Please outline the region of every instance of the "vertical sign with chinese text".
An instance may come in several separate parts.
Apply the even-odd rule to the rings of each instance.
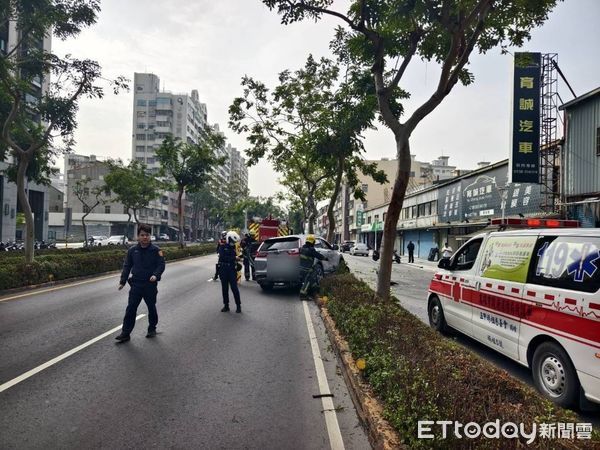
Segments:
[[[513,183],[539,183],[540,135],[540,89],[541,53],[526,53],[516,52],[514,59],[514,77],[513,124],[510,177]]]

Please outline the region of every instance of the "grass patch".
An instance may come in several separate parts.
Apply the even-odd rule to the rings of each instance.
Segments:
[[[525,439],[457,439],[451,431],[446,439],[442,439],[439,425],[434,427],[436,439],[417,439],[418,420],[454,420],[464,424],[474,422],[480,425],[497,420],[502,424],[508,422],[523,423],[528,433],[534,423],[578,423],[578,418],[573,412],[557,407],[528,386],[434,331],[396,303],[381,300],[368,285],[349,274],[340,274],[323,279],[321,288],[329,298],[328,309],[338,328],[349,344],[354,359],[362,358],[367,362],[363,375],[383,403],[385,417],[399,433],[408,448],[484,448],[497,449],[522,448],[527,445]],[[600,448],[600,437],[596,429],[592,441],[577,440],[537,439],[529,448]]]

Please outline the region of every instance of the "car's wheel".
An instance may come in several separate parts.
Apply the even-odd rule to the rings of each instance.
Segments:
[[[569,357],[561,346],[553,342],[545,342],[537,347],[533,356],[532,367],[534,382],[538,390],[545,396],[558,405],[564,407],[571,407],[577,404],[579,392],[579,381],[575,370]]]
[[[262,290],[266,291],[270,291],[273,289],[274,285],[271,283],[260,283],[260,286]]]
[[[437,296],[433,296],[429,301],[428,310],[428,315],[430,326],[436,330],[440,332],[446,332],[447,327],[441,303]]]

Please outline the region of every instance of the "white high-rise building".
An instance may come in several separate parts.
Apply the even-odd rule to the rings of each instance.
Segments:
[[[207,124],[207,110],[206,105],[200,102],[197,90],[192,90],[191,95],[185,94],[177,94],[160,91],[160,80],[157,75],[145,73],[134,73],[134,105],[132,143],[132,158],[146,163],[149,168],[156,171],[159,167],[155,157],[155,150],[159,147],[166,136],[170,134],[184,142],[198,143],[202,135],[202,131]]]

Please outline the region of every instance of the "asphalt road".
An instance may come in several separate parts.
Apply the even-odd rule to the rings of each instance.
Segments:
[[[0,448],[94,448],[327,449],[336,438],[335,418],[346,449],[370,449],[367,438],[359,423],[315,305],[299,301],[296,293],[276,290],[265,295],[255,283],[241,283],[243,314],[221,313],[220,283],[208,281],[214,270],[215,256],[169,263],[159,287],[158,308],[159,314],[158,337],[146,340],[147,316],[138,320],[130,342],[118,345],[114,339],[122,320],[127,300],[127,289],[117,291],[118,276],[114,275],[58,288],[38,291],[0,303]],[[313,324],[327,383],[319,378],[309,336],[309,323]],[[74,349],[78,350],[26,379],[21,376]],[[312,396],[331,392],[332,400]],[[148,314],[143,302],[137,314]]]
[[[402,306],[425,323],[429,325],[427,309],[427,299],[429,283],[436,270],[434,264],[422,265],[418,263],[412,265],[404,263],[399,264],[393,263],[391,282],[396,283],[391,287],[393,294],[399,301]],[[535,388],[530,370],[490,348],[458,332],[454,332],[448,336],[466,348],[500,368],[504,370],[514,377]],[[345,259],[352,272],[374,286],[376,285],[378,262],[373,261],[371,257],[353,256],[344,253]],[[600,428],[600,406],[588,404],[585,411],[577,411],[581,418],[581,422],[592,422],[595,428]]]

